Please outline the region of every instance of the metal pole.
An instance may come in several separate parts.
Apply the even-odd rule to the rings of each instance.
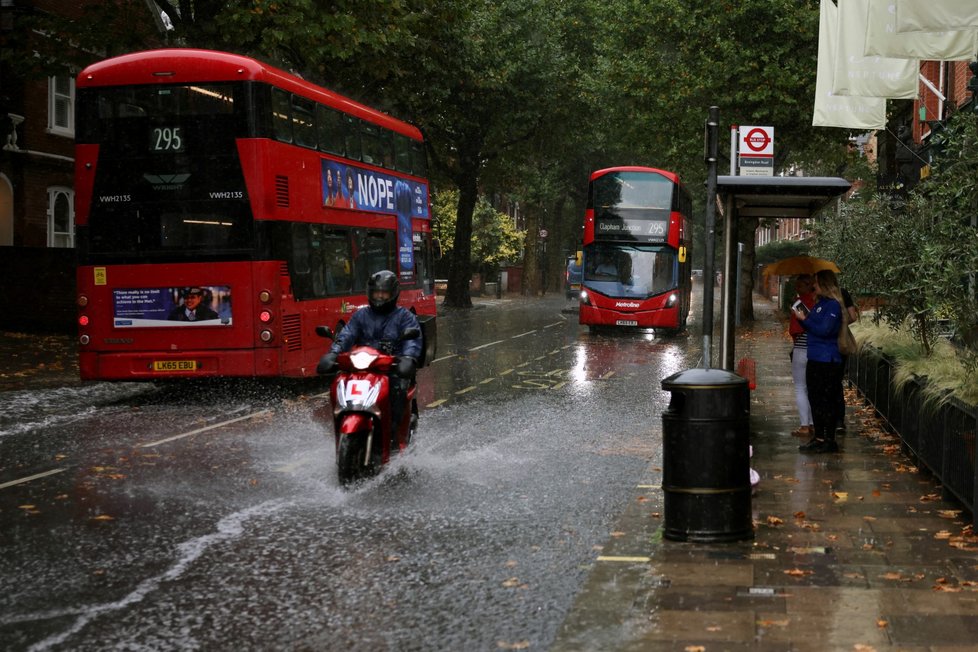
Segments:
[[[735,291],[734,278],[737,272],[735,268],[736,256],[736,228],[737,222],[735,213],[736,209],[732,197],[728,197],[724,218],[724,273],[723,277],[721,368],[730,371],[734,370],[734,352],[735,336],[734,317],[738,308],[735,304]]]
[[[741,300],[741,280],[742,258],[742,254],[744,247],[743,243],[737,242],[737,258],[736,267],[737,271],[736,276],[736,298],[735,303],[736,309],[735,324],[738,328],[741,323],[740,311],[739,308]]]
[[[705,212],[705,233],[703,291],[703,322],[702,326],[703,346],[703,361],[705,370],[712,367],[712,352],[713,310],[715,275],[714,271],[717,180],[719,107],[711,105],[705,131],[705,161],[708,167],[707,182],[707,194]]]
[[[738,125],[731,125],[730,140],[729,176],[737,176],[737,164],[736,160],[737,154],[737,145]]]

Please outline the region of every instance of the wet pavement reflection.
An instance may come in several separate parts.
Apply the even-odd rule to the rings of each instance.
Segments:
[[[17,392],[0,394],[11,416],[0,424],[0,567],[6,589],[0,596],[0,638],[8,649],[440,649],[543,649],[550,645],[616,518],[632,498],[632,488],[659,456],[655,434],[664,402],[659,380],[696,360],[691,338],[657,338],[649,334],[593,335],[578,326],[572,303],[560,298],[500,300],[440,317],[440,349],[433,364],[420,372],[421,424],[415,447],[377,478],[346,491],[336,481],[332,445],[321,420],[324,384],[199,386],[87,385],[46,395],[48,410],[33,410]]]

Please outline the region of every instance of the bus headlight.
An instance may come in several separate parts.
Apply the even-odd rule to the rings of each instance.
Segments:
[[[587,305],[591,305],[590,299],[589,295],[587,291],[582,288],[579,294],[579,298],[581,303]]]
[[[671,293],[667,299],[666,303],[666,307],[673,307],[677,303],[678,299],[678,295],[675,293]]]

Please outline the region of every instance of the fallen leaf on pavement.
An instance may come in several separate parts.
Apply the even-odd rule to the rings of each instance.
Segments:
[[[783,572],[784,574],[795,577],[801,577],[814,574],[814,571],[808,570],[799,569],[795,568],[796,569],[784,570]]]

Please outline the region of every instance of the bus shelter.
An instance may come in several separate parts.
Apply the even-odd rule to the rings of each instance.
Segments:
[[[721,294],[722,333],[720,367],[733,372],[735,361],[735,330],[737,309],[736,282],[739,272],[737,265],[737,220],[741,218],[811,218],[850,189],[852,183],[840,177],[801,177],[717,176],[717,201],[724,220],[724,261]]]

